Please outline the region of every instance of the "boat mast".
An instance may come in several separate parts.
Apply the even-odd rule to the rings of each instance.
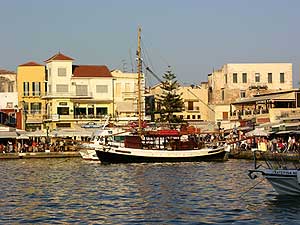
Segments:
[[[138,79],[138,85],[137,83],[138,89],[138,133],[140,136],[141,132],[141,115],[142,117],[141,108],[141,78],[142,70],[141,53],[141,29],[139,26],[138,31],[138,40],[137,57],[137,61]]]

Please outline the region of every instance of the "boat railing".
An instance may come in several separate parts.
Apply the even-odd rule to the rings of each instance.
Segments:
[[[261,151],[258,149],[252,149],[254,161],[254,168],[257,169],[261,167],[268,169],[276,170],[277,169],[300,169],[300,156],[298,153],[298,157],[294,155],[289,156],[288,154],[272,152],[268,151]],[[264,161],[265,165],[259,164],[258,164],[257,160],[261,160]],[[293,157],[294,158],[289,158],[289,157]]]

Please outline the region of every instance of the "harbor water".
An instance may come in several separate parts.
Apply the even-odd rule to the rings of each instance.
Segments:
[[[84,161],[80,158],[68,158],[66,159],[30,159],[8,160],[1,161],[0,191],[0,224],[7,224],[295,224],[300,223],[300,198],[290,197],[280,197],[273,191],[271,186],[267,181],[258,179],[250,180],[247,175],[247,170],[252,167],[252,162],[244,160],[230,160],[226,162],[175,163],[165,164],[127,164],[103,165],[99,163]],[[252,188],[259,181],[258,185]]]

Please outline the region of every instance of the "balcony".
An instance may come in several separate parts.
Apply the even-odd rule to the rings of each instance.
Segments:
[[[66,98],[82,98],[89,99],[93,98],[93,92],[83,93],[66,92],[50,92],[46,93],[43,97],[42,95],[42,98],[47,99],[63,97]]]
[[[192,107],[185,107],[185,111],[188,112],[196,112],[194,113],[199,112],[200,112],[200,107],[198,106],[193,106],[195,107],[190,108]]]
[[[249,90],[267,90],[268,88],[267,84],[261,83],[253,83],[249,85]]]

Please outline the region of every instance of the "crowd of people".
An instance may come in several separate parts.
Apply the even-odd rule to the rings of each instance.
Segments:
[[[43,152],[47,151],[54,152],[62,152],[66,151],[75,150],[75,146],[73,141],[62,139],[53,140],[53,141],[48,143],[45,139],[46,138],[41,138],[37,139],[32,139],[26,140],[21,141],[9,140],[5,142],[0,142],[0,153],[13,153],[34,152]]]

